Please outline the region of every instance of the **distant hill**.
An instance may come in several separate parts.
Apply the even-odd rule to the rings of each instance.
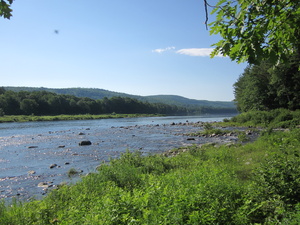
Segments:
[[[92,88],[50,88],[38,87],[40,88],[34,87],[12,87],[8,86],[4,89],[17,92],[22,91],[46,91],[53,92],[59,94],[73,95],[79,97],[86,97],[94,99],[102,99],[105,97],[110,98],[115,96],[126,97],[137,99],[141,101],[146,101],[150,103],[160,103],[185,107],[189,108],[190,107],[201,107],[224,108],[236,108],[234,102],[230,101],[215,101],[201,100],[189,99],[181,96],[173,95],[162,95],[144,96],[132,95],[124,93],[115,92],[102,89]]]

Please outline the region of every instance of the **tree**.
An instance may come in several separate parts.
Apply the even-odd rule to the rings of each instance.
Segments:
[[[38,104],[34,99],[23,99],[20,103],[20,108],[26,115],[35,114],[37,110],[39,105]]]
[[[279,108],[284,108],[292,110],[300,109],[300,71],[298,70],[300,57],[298,54],[293,54],[287,63],[281,63],[275,67],[271,63],[264,61],[258,65],[251,65],[247,67],[234,85],[235,100],[239,111],[244,112],[251,110],[269,110]]]
[[[253,110],[269,110],[269,104],[274,101],[274,97],[271,97],[270,94],[269,85],[271,77],[270,73],[267,71],[270,69],[271,65],[265,62],[260,65],[253,65],[246,67],[243,74],[239,78],[236,83],[233,84],[234,89],[235,101],[237,105],[238,110],[242,112]]]
[[[4,87],[0,87],[0,95],[4,94],[6,90],[5,89]]]
[[[279,63],[288,61],[290,55],[300,52],[300,31],[299,27],[300,21],[300,1],[296,0],[220,0],[216,6],[211,6],[204,0],[206,7],[210,6],[214,8],[212,14],[216,14],[216,20],[209,24],[211,29],[210,34],[219,34],[223,39],[214,44],[215,48],[211,57],[221,54],[225,56],[229,56],[233,61],[242,62],[248,61],[251,64],[257,64],[263,60],[268,60],[275,65]]]
[[[11,4],[12,4],[14,0],[1,0],[0,3],[0,16],[2,16],[7,19],[10,19],[11,15],[12,16],[11,12],[12,14]]]

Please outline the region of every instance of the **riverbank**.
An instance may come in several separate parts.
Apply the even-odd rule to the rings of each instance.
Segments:
[[[97,172],[83,177],[81,181],[73,185],[61,185],[51,192],[42,200],[29,202],[20,204],[16,202],[9,207],[5,206],[4,201],[0,206],[0,220],[1,224],[100,224],[255,224],[278,224],[282,221],[286,224],[298,224],[300,213],[296,206],[299,195],[299,157],[296,150],[300,148],[300,129],[285,132],[279,131],[266,133],[255,142],[244,145],[237,143],[233,145],[220,145],[210,144],[198,146],[194,145],[185,147],[180,153],[173,155],[156,154],[144,157],[139,151],[123,153],[119,159],[114,159],[107,163],[102,163]]]
[[[10,115],[0,116],[0,123],[11,122],[26,122],[47,121],[60,121],[79,120],[89,120],[104,119],[119,118],[123,118],[144,117],[153,117],[162,116],[164,115],[154,114],[106,114],[94,115],[88,114],[85,114],[81,115],[65,115],[45,116],[25,115]]]
[[[188,135],[191,132],[197,132],[203,129],[203,122],[196,121],[221,121],[226,117],[134,117],[132,118],[120,118],[97,120],[53,121],[47,121],[20,123],[4,123],[0,124],[0,150],[1,154],[0,159],[1,166],[0,171],[0,198],[9,199],[16,197],[19,199],[26,200],[33,197],[40,198],[50,190],[54,188],[62,182],[71,182],[68,176],[69,170],[74,169],[77,171],[82,171],[81,175],[91,172],[95,172],[95,168],[102,162],[117,158],[128,149],[132,151],[139,150],[145,155],[160,153],[178,147],[192,145],[199,145],[208,142],[228,143],[236,140],[237,136],[232,135],[227,137],[217,136],[210,138],[206,138],[201,136],[190,139]],[[90,143],[84,146],[80,143]],[[43,182],[43,187],[38,185]]]
[[[282,115],[287,113],[283,112],[276,118],[266,117],[267,113],[252,113],[253,121],[246,120],[248,124],[261,126],[268,119],[272,126],[264,129],[257,141],[244,144],[239,141],[232,143],[223,143],[216,144],[213,140],[216,136],[221,140],[225,134],[219,137],[216,130],[229,128],[229,124],[234,124],[250,115],[231,119],[227,124],[223,122],[221,128],[206,126],[208,131],[204,133],[189,131],[193,135],[191,140],[199,138],[205,138],[212,141],[206,144],[192,144],[160,154],[144,155],[142,151],[123,152],[120,157],[101,163],[96,172],[83,176],[81,181],[73,185],[61,185],[51,192],[42,200],[20,203],[16,202],[7,207],[3,201],[0,205],[0,223],[5,225],[36,224],[206,224],[299,224],[300,220],[300,158],[299,154],[300,140],[299,118],[290,116],[283,119]],[[168,126],[177,129],[188,126],[185,124],[169,124]],[[277,126],[289,129],[273,129],[275,121],[282,120]],[[165,126],[152,124],[149,128],[157,133],[155,129]],[[141,128],[125,126],[121,129],[128,131]],[[187,137],[185,132],[178,131],[178,137]]]

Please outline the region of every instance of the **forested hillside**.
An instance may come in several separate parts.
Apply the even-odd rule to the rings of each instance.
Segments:
[[[234,102],[218,101],[214,101],[200,100],[190,99],[175,95],[165,95],[143,96],[133,95],[100,89],[94,88],[60,88],[62,89],[56,88],[54,89],[50,88],[46,88],[40,87],[42,88],[30,87],[3,87],[7,90],[11,90],[16,92],[21,91],[46,91],[53,92],[58,94],[62,94],[73,95],[77,97],[86,97],[91,98],[96,100],[105,98],[106,97],[108,98],[117,96],[120,97],[127,97],[136,99],[140,101],[152,103],[160,103],[179,106],[184,107],[201,107],[224,108],[236,108]]]
[[[8,91],[4,88],[0,88],[0,116],[7,115],[51,115],[68,114],[72,115],[77,114],[105,114],[109,113],[128,114],[134,114],[138,113],[143,114],[154,114],[177,115],[197,114],[208,113],[235,113],[235,109],[229,108],[218,108],[202,107],[188,108],[180,106],[163,104],[164,103],[155,103],[143,102],[133,98],[116,96],[109,98],[105,97],[97,100],[85,97],[77,97],[73,95],[60,94],[44,91],[22,91],[16,92],[12,91]]]

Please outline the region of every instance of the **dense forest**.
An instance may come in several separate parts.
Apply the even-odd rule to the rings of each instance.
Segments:
[[[85,97],[78,97],[71,95],[57,94],[52,92],[42,91],[35,91],[31,92],[25,91],[15,92],[11,91],[7,91],[2,87],[0,90],[0,115],[53,115],[68,114],[72,115],[77,114],[105,114],[109,113],[128,114],[136,113],[151,114],[180,115],[211,113],[236,113],[235,109],[231,108],[223,108],[201,107],[187,108],[174,105],[170,105],[159,103],[153,103],[143,102],[132,98],[124,97],[117,97],[117,96],[109,98],[105,97],[103,99],[97,100]]]
[[[289,56],[288,60],[284,63],[280,63],[275,66],[269,60],[265,60],[258,64],[251,64],[247,67],[234,85],[235,99],[239,111],[244,112],[255,110],[270,110],[280,108],[292,110],[300,109],[300,72],[299,68],[300,62],[300,53],[297,52]]]

